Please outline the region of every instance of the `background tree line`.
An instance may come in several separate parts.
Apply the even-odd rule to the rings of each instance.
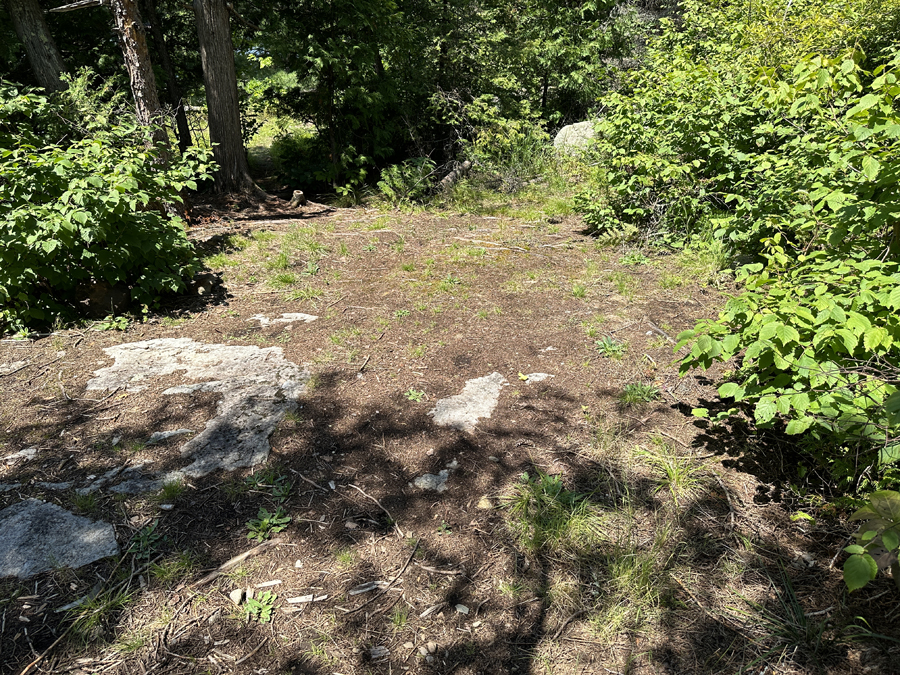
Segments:
[[[129,42],[125,27],[134,26],[134,38],[147,42],[148,83],[133,95],[140,113],[141,101],[159,90],[159,103],[149,99],[145,106],[168,110],[182,150],[193,141],[183,113],[184,103],[207,108],[211,141],[216,144],[217,186],[224,190],[252,190],[237,132],[247,141],[259,113],[277,114],[309,125],[309,132],[284,138],[280,151],[286,179],[306,188],[353,190],[375,181],[381,168],[413,157],[427,157],[441,166],[462,156],[465,146],[489,129],[502,135],[509,120],[526,120],[545,130],[588,117],[615,76],[614,60],[630,53],[638,23],[625,4],[609,0],[550,2],[546,0],[312,0],[301,2],[226,3],[222,0],[198,0],[191,5],[177,0],[84,0],[70,4],[60,0],[7,0],[0,16],[0,78],[57,92],[65,87],[61,74],[88,68],[121,91],[133,80],[140,49],[122,55]],[[237,63],[237,76],[228,72],[230,63]]]

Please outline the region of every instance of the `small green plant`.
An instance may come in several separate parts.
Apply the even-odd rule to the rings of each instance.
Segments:
[[[314,260],[310,259],[307,264],[302,274],[305,276],[314,276],[318,274],[320,270],[318,263]]]
[[[884,489],[870,495],[866,504],[850,517],[850,522],[859,521],[860,525],[855,536],[857,543],[843,549],[851,555],[844,564],[844,580],[850,592],[862,588],[875,578],[879,569],[890,569],[895,583],[900,590],[900,562],[898,562],[898,549],[900,549],[900,493]]]
[[[132,554],[139,559],[149,559],[162,543],[165,539],[157,530],[158,520],[145,527],[135,534],[128,552]]]
[[[408,400],[416,402],[420,402],[424,401],[425,397],[425,392],[411,388],[403,394]]]
[[[410,315],[410,311],[408,310],[402,309],[400,310],[396,310],[393,315],[395,319],[400,319]]]
[[[442,292],[449,292],[458,286],[462,284],[462,280],[458,276],[454,276],[452,273],[448,273],[446,277],[438,283],[438,290]]]
[[[356,554],[352,549],[346,548],[342,548],[335,553],[335,557],[338,563],[342,567],[347,568],[353,565],[356,559]]]
[[[617,359],[622,357],[628,349],[626,343],[617,341],[611,336],[605,336],[605,337],[595,342],[596,347],[598,352],[603,356]]]
[[[405,607],[396,607],[392,613],[390,619],[392,624],[396,630],[401,630],[407,625],[409,617],[409,610]]]
[[[629,407],[636,406],[645,403],[652,402],[659,399],[661,392],[655,385],[640,382],[632,383],[626,384],[619,398],[620,403]]]
[[[279,506],[273,514],[261,506],[256,519],[252,519],[246,523],[248,530],[247,538],[252,540],[263,541],[268,538],[271,534],[283,531],[291,521],[291,517],[286,515],[282,507]]]
[[[109,315],[103,320],[95,322],[91,327],[93,329],[99,331],[111,331],[109,330],[126,331],[130,324],[130,319],[125,316],[117,316]]]
[[[400,265],[400,269],[403,271],[407,272],[411,272],[415,271],[415,263],[411,262],[407,263],[404,263]]]
[[[446,521],[442,520],[441,524],[437,530],[437,534],[440,535],[452,534],[452,530],[450,526]]]
[[[584,285],[575,283],[573,286],[571,292],[573,297],[580,298],[585,298],[587,293],[587,289]]]
[[[271,621],[277,595],[269,591],[265,591],[256,597],[248,599],[243,608],[248,621],[254,619],[261,623],[267,623]]]
[[[638,251],[631,251],[622,256],[620,263],[626,266],[637,266],[646,264],[649,260],[644,254]]]
[[[424,357],[426,353],[427,349],[426,345],[418,345],[414,346],[410,345],[408,348],[409,357],[414,359],[418,359]]]

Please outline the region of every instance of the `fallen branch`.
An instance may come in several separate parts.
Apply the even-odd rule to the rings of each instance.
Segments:
[[[260,553],[279,544],[283,543],[283,539],[272,539],[230,559],[221,565],[216,569],[199,580],[189,586],[194,587],[204,585],[212,581],[231,568],[250,557]]]

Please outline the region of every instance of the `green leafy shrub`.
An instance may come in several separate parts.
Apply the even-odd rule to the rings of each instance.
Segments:
[[[433,178],[436,166],[432,160],[426,157],[421,157],[407,160],[399,164],[389,166],[382,170],[381,179],[377,184],[378,189],[389,202],[396,206],[406,203],[422,201],[431,191],[433,187]]]
[[[761,262],[746,266],[738,273],[746,291],[729,301],[717,321],[706,321],[679,336],[679,345],[693,344],[681,368],[702,367],[740,355],[740,363],[732,381],[720,386],[719,395],[752,406],[756,424],[767,427],[783,421],[788,434],[806,433],[808,449],[835,478],[858,490],[884,486],[900,479],[897,419],[890,405],[900,379],[900,195],[900,116],[893,109],[899,90],[897,73],[900,55],[869,73],[861,68],[861,55],[855,53],[843,59],[814,57],[800,61],[789,78],[780,79],[771,71],[763,72],[761,94],[774,116],[756,132],[772,134],[780,141],[769,150],[747,160],[749,178],[738,182],[746,190],[729,198],[736,204],[731,228],[761,235]]]
[[[172,161],[168,166],[161,164],[157,150],[146,148],[143,128],[117,121],[104,129],[92,129],[89,137],[81,137],[76,124],[66,122],[62,105],[0,82],[0,302],[0,322],[16,328],[49,324],[57,317],[70,317],[83,291],[94,282],[128,285],[133,302],[152,304],[162,294],[180,291],[200,266],[186,234],[183,220],[169,211],[182,200],[179,194],[185,188],[196,189],[195,178],[209,174],[208,154],[201,150]],[[57,142],[60,124],[70,135],[62,142]]]
[[[846,585],[851,592],[863,587],[876,576],[879,569],[890,569],[895,583],[900,590],[900,562],[898,562],[898,550],[900,550],[900,493],[892,491],[880,491],[870,495],[866,504],[851,516],[850,521],[861,521],[856,536],[857,543],[843,549],[851,555],[844,564],[844,577]]]

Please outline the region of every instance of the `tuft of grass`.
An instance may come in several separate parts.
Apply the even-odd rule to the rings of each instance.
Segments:
[[[305,301],[314,300],[320,298],[323,294],[323,290],[313,287],[304,288],[293,290],[289,292],[284,296],[286,301]]]
[[[165,483],[159,492],[156,496],[156,500],[161,503],[175,503],[185,490],[185,486],[181,480],[175,480]]]
[[[409,619],[409,610],[405,607],[396,607],[391,614],[390,620],[395,630],[401,630],[406,627]]]
[[[627,266],[637,266],[645,264],[650,261],[641,251],[630,251],[620,258],[620,264]]]
[[[197,570],[198,566],[195,556],[190,551],[184,551],[178,553],[150,566],[149,573],[151,577],[164,584],[168,585],[181,580],[190,575]]]
[[[573,297],[580,298],[585,298],[587,293],[587,289],[584,285],[575,283],[573,286],[571,292]]]
[[[595,342],[597,350],[601,355],[610,358],[619,359],[624,355],[627,350],[627,344],[616,340],[611,336],[605,336],[605,337]]]
[[[661,392],[655,385],[640,382],[632,383],[626,384],[618,400],[623,406],[630,407],[635,407],[645,403],[653,402],[659,399]]]
[[[70,638],[79,644],[86,645],[104,641],[108,630],[113,626],[118,616],[135,597],[135,591],[126,588],[117,590],[102,592],[92,599],[69,611],[69,615],[74,617],[69,630]]]
[[[349,568],[354,564],[357,558],[357,554],[352,549],[346,548],[342,548],[335,553],[336,562],[343,568]]]
[[[680,500],[696,491],[702,484],[702,479],[706,471],[704,465],[699,465],[691,458],[677,455],[672,447],[662,443],[655,443],[659,448],[659,452],[654,452],[645,449],[636,451],[637,455],[644,458],[646,462],[660,473],[658,491],[668,489],[676,506],[681,506]]]
[[[506,500],[510,515],[510,528],[521,546],[526,550],[533,553],[543,549],[556,550],[583,551],[602,540],[603,522],[602,514],[591,505],[586,495],[575,493],[565,489],[561,477],[545,474],[539,471],[534,478],[527,473],[521,476],[514,495]]]

